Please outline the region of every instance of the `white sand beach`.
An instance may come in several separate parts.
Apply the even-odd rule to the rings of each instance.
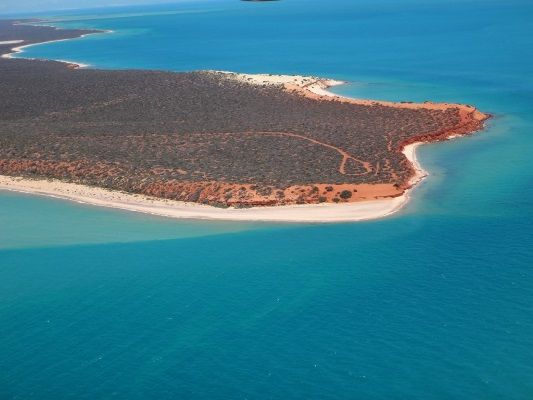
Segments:
[[[243,221],[314,222],[329,222],[360,221],[384,217],[397,211],[406,203],[407,195],[403,195],[395,198],[339,204],[300,205],[246,208],[222,208],[138,195],[52,180],[37,180],[0,175],[0,190],[6,190],[16,192],[45,196],[73,201],[80,203],[144,213],[166,217],[184,219],[199,219]]]
[[[221,208],[193,203],[162,199],[70,183],[62,182],[58,180],[32,179],[0,175],[0,190],[4,190],[63,199],[80,203],[144,213],[166,217],[182,219],[199,219],[241,221],[257,221],[313,223],[360,221],[386,217],[398,211],[408,202],[410,189],[401,196],[389,198],[340,204],[332,204],[300,205],[242,208]],[[405,147],[404,153],[416,168],[416,173],[410,183],[414,185],[420,182],[428,174],[420,167],[416,157],[416,149],[421,143],[416,143]]]
[[[13,48],[11,53],[2,54],[1,57],[9,59],[11,58],[15,58],[16,55],[24,52],[24,49],[33,46],[40,45],[46,43],[58,42],[72,39],[60,39],[44,42],[36,43],[15,47]],[[61,60],[52,60],[55,61],[62,62],[66,64],[74,65],[78,68],[86,68],[90,66],[89,64],[85,64],[73,61],[65,60]],[[33,60],[35,58],[25,57],[23,59]],[[83,35],[80,37],[87,36],[88,35]],[[24,42],[22,41],[16,41],[19,42]]]
[[[264,74],[254,74],[236,73],[228,71],[220,71],[214,70],[212,71],[207,71],[216,74],[221,74],[228,78],[238,80],[242,82],[257,85],[271,85],[282,86],[292,85],[296,87],[305,88],[319,95],[336,96],[336,95],[326,90],[326,89],[330,87],[344,84],[346,82],[330,79],[310,76],[294,75]]]
[[[16,55],[24,52],[24,49],[34,46],[42,45],[42,44],[72,40],[72,38],[65,39],[60,39],[30,44],[14,47],[10,53],[2,54],[0,57],[9,59],[11,58],[15,58]],[[77,68],[87,68],[91,65],[73,61],[60,59],[56,59],[52,61],[62,62],[76,67]],[[108,30],[104,31],[86,34],[78,36],[81,38],[88,36],[106,33],[113,33],[113,30]],[[0,42],[0,44],[15,44],[24,42],[24,40],[12,40],[10,41]],[[33,60],[36,58],[22,57],[25,59]]]

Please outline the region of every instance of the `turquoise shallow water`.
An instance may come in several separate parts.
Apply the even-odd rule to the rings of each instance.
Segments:
[[[0,194],[0,398],[77,399],[280,399],[533,399],[533,205],[533,84],[530,72],[533,67],[533,5],[525,1],[398,1],[298,0],[262,3],[210,0],[143,8],[128,8],[63,15],[61,26],[108,28],[116,32],[28,48],[25,56],[76,60],[105,68],[206,69],[324,75],[349,81],[335,92],[358,97],[421,101],[426,99],[471,103],[495,115],[485,132],[469,138],[421,147],[418,155],[432,176],[417,189],[406,210],[390,219],[354,224],[322,225],[286,225],[180,222],[13,194]]]

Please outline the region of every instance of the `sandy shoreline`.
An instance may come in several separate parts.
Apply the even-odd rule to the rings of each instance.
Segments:
[[[295,222],[301,223],[351,222],[382,218],[398,212],[407,202],[409,198],[409,192],[428,174],[420,167],[416,157],[416,148],[422,143],[416,143],[404,147],[404,153],[415,167],[416,173],[410,183],[414,186],[399,197],[339,204],[296,205],[244,208],[223,208],[133,194],[53,180],[23,178],[0,175],[0,190],[16,192],[49,197],[73,201],[78,203],[144,213],[165,217],[181,219],[223,220],[232,221]]]
[[[0,57],[8,59],[18,58],[30,60],[37,60],[36,58],[24,57],[17,57],[17,55],[24,53],[24,49],[34,46],[40,45],[48,43],[58,42],[71,40],[75,38],[68,38],[64,39],[59,39],[29,44],[15,47],[12,48],[10,53],[2,54]],[[56,59],[50,61],[54,61],[61,62],[67,64],[76,68],[87,68],[91,65],[78,62],[67,60],[57,59]],[[82,38],[87,36],[106,33],[113,33],[113,30],[106,30],[104,31],[84,34],[79,36],[78,38]],[[24,42],[24,40],[13,40],[7,41],[3,44],[14,44]]]
[[[359,221],[379,218],[387,216],[396,212],[406,203],[407,194],[391,199],[387,199],[337,204],[298,205],[245,208],[223,208],[138,195],[52,180],[36,180],[0,175],[0,189],[9,191],[49,197],[73,201],[78,203],[144,213],[165,217],[181,219],[198,219],[240,221],[303,222],[336,222]]]

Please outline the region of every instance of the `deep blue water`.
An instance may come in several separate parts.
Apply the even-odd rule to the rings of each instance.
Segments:
[[[114,33],[31,47],[23,56],[74,60],[105,68],[147,68],[171,70],[220,69],[237,71],[312,74],[344,79],[350,83],[335,90],[349,96],[413,101],[432,100],[469,103],[495,115],[483,133],[454,141],[424,146],[419,152],[422,164],[431,173],[403,212],[391,218],[365,223],[326,225],[290,225],[181,222],[14,194],[0,194],[0,399],[526,399],[533,399],[533,77],[533,3],[526,1],[454,1],[286,0],[278,2],[252,3],[229,0],[199,0],[165,6],[74,12],[59,17],[61,26],[112,29]]]

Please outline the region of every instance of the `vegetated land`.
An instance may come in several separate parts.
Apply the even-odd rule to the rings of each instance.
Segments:
[[[480,128],[482,122],[469,120],[459,108],[405,108],[378,104],[356,104],[346,101],[326,101],[288,90],[282,85],[254,85],[214,72],[171,73],[154,71],[75,69],[73,65],[60,62],[2,58],[0,62],[0,175],[49,178],[172,199],[222,206],[240,206],[352,201],[399,195],[406,189],[413,174],[413,167],[400,151],[405,144],[421,140],[441,140],[454,133],[468,133]],[[17,25],[12,21],[0,21],[0,41],[24,40],[23,43],[0,45],[0,53],[7,54],[16,46],[78,36],[94,31],[63,30],[42,26]]]

